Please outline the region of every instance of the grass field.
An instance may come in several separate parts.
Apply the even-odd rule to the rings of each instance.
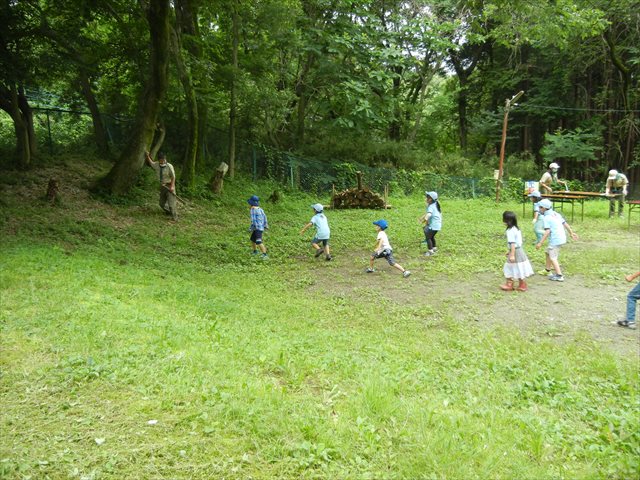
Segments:
[[[228,182],[222,199],[189,201],[176,225],[159,213],[153,179],[148,177],[134,199],[117,205],[92,199],[85,190],[91,179],[109,166],[86,168],[77,162],[8,179],[1,196],[1,275],[0,477],[14,479],[233,478],[476,479],[637,478],[640,473],[638,333],[608,325],[622,316],[628,284],[621,277],[639,268],[638,218],[630,230],[625,220],[607,220],[605,202],[588,202],[584,221],[573,222],[580,240],[567,246],[561,256],[568,281],[557,286],[537,276],[526,294],[506,295],[498,291],[505,248],[501,212],[508,207],[522,215],[522,205],[443,199],[444,230],[438,235],[440,255],[425,259],[417,219],[423,210],[423,197],[393,197],[390,211],[329,211],[334,262],[313,261],[308,239],[297,232],[311,217],[310,203],[329,200],[288,192],[278,205],[264,204],[272,228],[266,236],[270,257],[266,262],[249,255],[247,197],[254,193],[266,198],[274,185]],[[371,222],[383,215],[390,222],[389,235],[397,260],[414,273],[407,280],[381,262],[375,275],[363,274],[376,235]],[[61,177],[62,204],[53,208],[38,198],[52,174]],[[529,208],[526,219],[520,219],[534,267],[540,270],[542,254],[533,250]],[[563,309],[564,303],[574,301],[575,309]]]

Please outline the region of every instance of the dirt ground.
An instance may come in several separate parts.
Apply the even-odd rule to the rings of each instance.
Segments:
[[[640,358],[640,331],[618,327],[614,322],[624,318],[627,294],[634,285],[623,281],[615,285],[601,284],[577,275],[567,277],[564,283],[550,281],[545,277],[536,274],[528,280],[529,292],[502,292],[498,286],[505,281],[500,272],[480,274],[469,279],[459,280],[443,275],[433,276],[424,271],[415,270],[408,279],[402,279],[400,272],[379,261],[376,273],[366,274],[363,268],[356,272],[358,281],[354,283],[354,269],[352,265],[333,265],[331,269],[323,268],[317,263],[313,271],[318,283],[325,287],[325,295],[355,300],[364,297],[378,298],[387,302],[425,309],[425,315],[437,320],[442,317],[464,322],[471,322],[489,329],[498,325],[517,328],[523,335],[539,339],[546,338],[560,343],[574,341],[577,337],[587,341],[591,339],[598,345],[618,356]]]

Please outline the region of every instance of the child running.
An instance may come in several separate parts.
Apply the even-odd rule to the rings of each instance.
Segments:
[[[392,249],[385,231],[388,227],[387,221],[383,219],[372,222],[374,223],[377,233],[377,241],[373,252],[370,257],[370,265],[365,272],[370,273],[374,272],[374,260],[378,258],[386,258],[387,262],[393,267],[399,270],[403,273],[403,277],[408,277],[411,273],[410,271],[406,270],[400,265],[396,263],[392,253]]]
[[[332,256],[330,254],[329,240],[330,236],[330,230],[327,217],[323,214],[324,207],[320,204],[316,204],[312,205],[314,215],[308,223],[301,229],[300,234],[302,234],[313,225],[316,229],[316,233],[311,242],[312,246],[316,251],[314,257],[318,259],[324,252],[326,261],[332,260]]]
[[[426,242],[427,242],[428,250],[425,254],[425,256],[433,256],[437,251],[435,236],[442,228],[442,222],[441,207],[438,201],[438,196],[437,192],[431,191],[432,192],[427,191],[425,194],[425,199],[427,207],[425,215],[420,220],[425,224],[424,231]]]
[[[266,215],[262,208],[259,205],[259,197],[253,194],[247,201],[250,207],[250,212],[251,224],[249,228],[251,235],[250,239],[252,247],[252,254],[257,256],[260,250],[262,259],[267,259],[267,251],[262,238],[264,230],[269,229]]]
[[[564,282],[564,277],[559,262],[559,255],[561,246],[567,242],[565,228],[569,233],[574,241],[579,238],[572,230],[570,226],[560,214],[552,209],[552,202],[548,199],[543,199],[538,203],[541,214],[544,216],[544,224],[545,232],[541,240],[536,244],[535,248],[540,249],[545,240],[550,239],[545,253],[546,259],[545,270],[540,273],[549,275],[549,280],[553,281]],[[554,273],[550,274],[553,267]]]
[[[640,283],[637,283],[627,295],[626,319],[617,321],[617,325],[631,329],[636,329],[636,304],[639,299],[640,301]],[[631,282],[640,276],[640,271],[630,274],[624,277],[627,282]]]
[[[533,205],[533,220],[532,220],[534,231],[536,238],[534,245],[540,241],[544,233],[544,220],[542,215],[539,210],[539,203],[542,197],[539,191],[533,191],[527,196],[532,199]]]
[[[506,254],[507,260],[504,265],[503,271],[507,282],[499,287],[505,291],[514,291],[514,280],[517,279],[519,283],[516,290],[524,292],[527,291],[527,287],[526,278],[534,274],[532,267],[525,252],[522,247],[523,241],[521,232],[518,228],[516,214],[510,210],[503,213],[503,221],[506,227],[506,234],[508,250]]]

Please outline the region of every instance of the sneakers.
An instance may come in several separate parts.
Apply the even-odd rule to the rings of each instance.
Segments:
[[[321,248],[319,249],[315,252],[314,257],[317,258],[321,256],[324,252],[325,251]]]
[[[563,275],[559,275],[554,273],[555,274],[553,274],[549,276],[549,280],[552,281],[564,282],[564,277]]]
[[[365,271],[367,273],[373,273],[375,270],[372,268],[368,267]]]
[[[252,255],[258,255],[259,251],[258,253],[258,250],[253,250],[251,254]]]
[[[636,329],[636,323],[634,322],[629,322],[626,320],[619,320],[618,322],[617,320],[617,325],[623,327],[631,329]]]
[[[543,269],[539,271],[538,270],[537,274],[543,276],[551,276],[555,274],[551,271],[549,270]]]
[[[264,252],[261,256],[262,260],[266,260],[268,259],[268,255],[265,253]]]
[[[403,277],[406,278],[410,276],[411,274],[411,272],[407,270],[406,269],[403,273]]]
[[[427,251],[424,255],[427,256],[432,256],[436,254],[435,250],[431,250]]]
[[[332,260],[332,256],[331,255],[327,255],[326,257],[326,261],[330,261]]]

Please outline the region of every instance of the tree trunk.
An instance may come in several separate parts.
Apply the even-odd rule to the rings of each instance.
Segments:
[[[193,65],[191,65],[190,70],[192,82],[196,99],[196,108],[198,119],[197,132],[198,146],[196,154],[195,167],[196,171],[203,166],[206,160],[205,156],[206,152],[205,145],[207,129],[207,103],[199,97],[195,85],[208,83],[204,79],[206,75],[199,66],[203,57],[203,51],[198,40],[201,38],[198,26],[198,18],[199,14],[198,9],[198,1],[190,0],[175,0],[176,19],[181,33],[181,45],[191,56],[195,60]],[[186,41],[193,39],[197,41]]]
[[[389,124],[388,133],[389,139],[393,141],[400,141],[402,129],[401,123],[402,113],[400,107],[400,94],[402,67],[393,67],[393,70],[396,75],[393,77],[392,86],[392,96],[394,104],[393,109],[393,116]]]
[[[37,156],[38,152],[37,139],[36,139],[33,116],[33,112],[25,95],[23,87],[18,87],[18,105],[27,131],[30,157],[33,158]]]
[[[127,193],[135,183],[144,162],[144,153],[152,139],[156,126],[156,121],[167,87],[167,66],[169,54],[169,0],[154,0],[149,3],[149,8],[146,13],[150,31],[151,51],[151,59],[149,77],[140,97],[137,116],[130,139],[117,162],[108,174],[102,181],[102,187],[109,193],[118,195]]]
[[[14,124],[14,128],[16,139],[16,153],[17,151],[15,166],[20,169],[28,169],[31,163],[31,153],[28,129],[19,105],[18,92],[14,83],[6,87],[0,84],[0,108],[9,114]]]
[[[182,44],[180,26],[171,30],[171,49],[172,49],[180,79],[184,90],[187,109],[188,125],[188,134],[186,150],[184,156],[182,169],[180,179],[180,184],[185,187],[192,187],[195,180],[195,174],[196,158],[198,150],[198,107],[190,68],[186,64],[182,52]]]
[[[80,89],[86,102],[91,115],[95,140],[99,153],[104,156],[109,156],[109,147],[107,137],[107,133],[100,112],[98,104],[92,89],[89,77],[86,71],[81,68],[79,75],[79,81]]]
[[[229,124],[229,145],[228,149],[229,169],[229,178],[233,179],[235,174],[236,140],[236,111],[237,107],[236,90],[236,81],[238,66],[238,55],[239,33],[238,22],[239,24],[238,13],[238,2],[234,0],[232,6],[232,66],[233,70],[230,88],[230,101]]]

